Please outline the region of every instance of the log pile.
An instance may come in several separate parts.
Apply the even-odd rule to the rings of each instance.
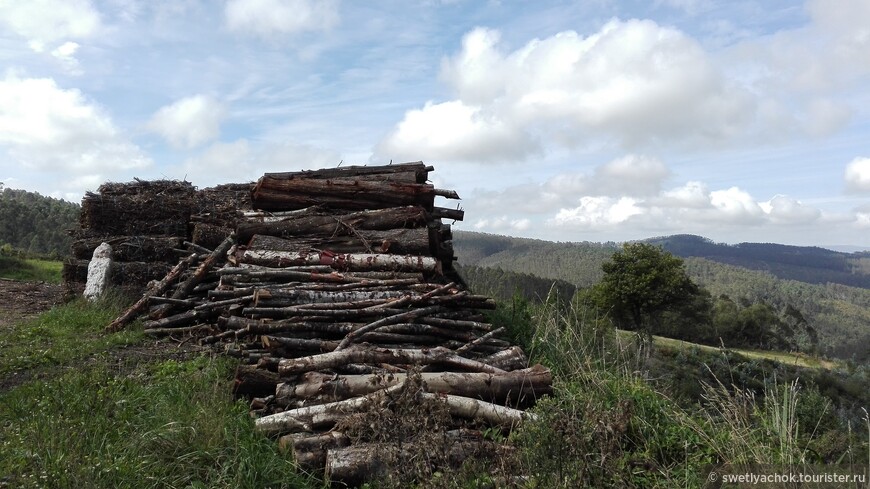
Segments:
[[[482,436],[487,428],[507,432],[529,416],[522,410],[552,390],[550,372],[539,366],[530,367],[522,350],[499,337],[503,329],[487,322],[485,311],[495,308],[494,300],[469,292],[454,271],[450,228],[441,218],[462,219],[462,211],[436,207],[434,197],[458,198],[455,192],[437,189],[426,183],[431,166],[415,163],[374,167],[352,167],[303,172],[265,174],[246,195],[238,186],[240,207],[213,205],[199,207],[193,226],[211,225],[213,246],[205,251],[200,244],[160,279],[152,282],[140,300],[106,328],[115,332],[145,313],[144,332],[153,335],[196,335],[199,339],[243,360],[236,373],[235,394],[249,398],[257,430],[278,440],[306,470],[323,471],[334,484],[356,484],[386,475],[386,468],[424,459],[414,476],[456,465],[469,456],[497,456],[502,447]]]

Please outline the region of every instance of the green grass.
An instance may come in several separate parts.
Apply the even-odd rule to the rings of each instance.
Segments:
[[[0,255],[0,278],[5,278],[24,281],[38,281],[54,283],[61,283],[62,262],[47,260],[30,258],[24,259],[13,257]]]
[[[762,350],[734,349],[727,349],[749,359],[771,360],[786,365],[807,368],[831,370],[838,370],[844,368],[844,363],[821,358],[802,353],[785,352]],[[701,351],[709,353],[718,353],[722,349],[666,337],[654,336],[654,344],[660,348],[669,348],[679,350],[696,348]],[[625,332],[629,335],[634,333]]]
[[[0,340],[0,375],[7,375],[18,370],[71,364],[75,361],[112,348],[132,344],[141,340],[143,334],[136,328],[130,328],[118,334],[108,335],[103,333],[103,327],[120,314],[122,308],[120,299],[110,297],[97,303],[91,303],[81,299],[55,307],[39,316],[4,328]]]
[[[294,463],[278,451],[276,443],[255,433],[245,403],[231,400],[230,380],[235,363],[228,359],[202,356],[185,362],[171,360],[143,365],[121,376],[103,364],[68,373],[47,383],[31,383],[0,395],[0,441],[0,487],[5,487],[100,488],[294,488],[315,487],[313,482],[297,472]]]

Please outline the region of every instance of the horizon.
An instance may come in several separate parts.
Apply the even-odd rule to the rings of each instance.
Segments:
[[[556,241],[623,242],[677,234],[702,235],[718,243],[765,242],[802,246],[870,248],[870,27],[870,3],[865,1],[659,0],[652,2],[535,2],[436,0],[366,4],[336,0],[241,0],[166,2],[98,0],[38,0],[0,4],[0,58],[6,67],[0,78],[0,183],[76,203],[104,182],[136,178],[186,180],[198,187],[255,180],[265,172],[422,160],[432,166],[435,187],[456,189],[468,219],[456,229]]]

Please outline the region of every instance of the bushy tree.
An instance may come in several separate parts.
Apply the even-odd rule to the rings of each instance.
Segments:
[[[595,287],[594,295],[601,306],[605,308],[622,328],[645,332],[649,335],[661,328],[661,316],[667,311],[673,311],[693,303],[701,294],[701,290],[689,277],[684,268],[682,260],[656,246],[645,243],[626,243],[621,250],[614,253],[610,260],[601,266],[605,276]],[[709,303],[709,301],[701,298],[702,302]]]

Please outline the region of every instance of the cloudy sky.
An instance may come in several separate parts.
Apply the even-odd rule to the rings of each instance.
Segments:
[[[363,2],[343,0],[0,0],[0,179],[6,187],[27,189],[74,201],[103,182],[148,178],[186,179],[199,187],[254,180],[265,171],[290,171],[346,164],[373,164],[421,160],[435,166],[434,184],[459,191],[467,218],[458,228],[563,241],[619,241],[680,233],[700,234],[721,242],[760,241],[807,245],[870,245],[870,0],[640,0],[539,1],[403,0]]]

